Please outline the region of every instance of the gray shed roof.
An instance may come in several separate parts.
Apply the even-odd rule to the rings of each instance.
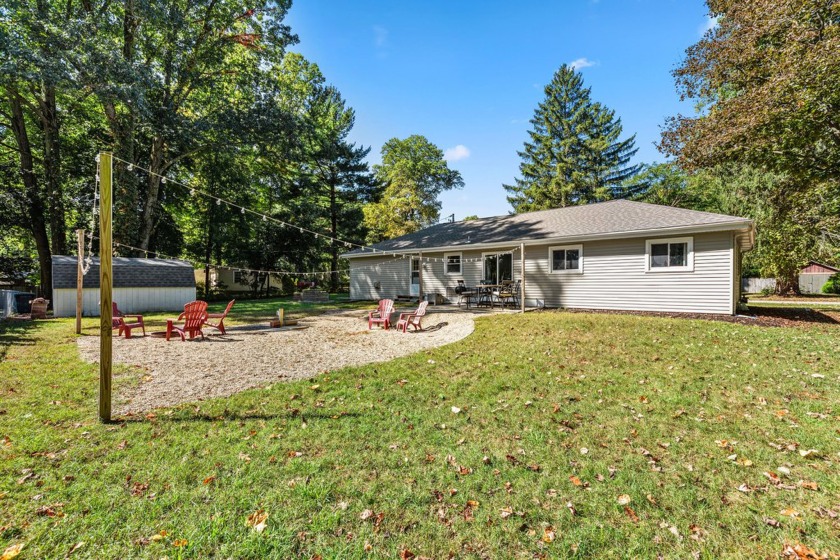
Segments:
[[[688,229],[704,230],[725,229],[751,231],[752,221],[745,218],[659,205],[623,200],[614,200],[605,202],[466,221],[436,224],[422,230],[373,245],[374,249],[386,252],[455,247],[462,248],[472,245],[513,243],[570,238],[591,238],[641,235],[660,231],[664,235],[672,231]],[[357,249],[343,255],[349,257],[372,255],[371,251]]]
[[[195,279],[193,265],[186,261],[139,258],[113,257],[113,287],[156,287],[160,288],[173,287],[195,287]],[[52,260],[53,289],[76,289],[77,269],[77,256],[53,255]],[[99,288],[99,258],[93,258],[91,266],[84,278],[83,288]]]

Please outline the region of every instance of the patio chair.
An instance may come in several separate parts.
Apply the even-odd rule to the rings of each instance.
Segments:
[[[145,329],[143,317],[142,315],[127,315],[120,311],[116,301],[112,301],[112,329],[118,329],[118,336],[122,336],[124,334],[126,339],[130,339],[132,329],[140,327],[145,338]]]
[[[413,326],[417,330],[422,330],[421,322],[427,311],[428,301],[422,301],[416,311],[409,313],[401,313],[398,320],[397,329],[405,333],[407,330],[408,326]]]
[[[394,304],[393,300],[388,299],[384,299],[379,302],[378,310],[370,311],[368,316],[369,324],[369,330],[372,328],[373,324],[382,324],[387,331],[391,325],[390,317],[393,311]]]
[[[223,313],[208,313],[207,316],[208,319],[218,319],[218,322],[216,324],[207,321],[203,324],[219,330],[222,335],[225,335],[226,333],[224,325],[224,320],[230,311],[234,304],[236,300],[232,299],[227,305]]]
[[[166,340],[169,341],[173,331],[179,334],[182,341],[186,341],[186,335],[193,339],[196,334],[200,334],[203,340],[205,338],[202,327],[207,318],[207,302],[201,301],[196,301],[185,304],[184,308],[184,312],[180,315],[178,321],[183,317],[184,322],[184,326],[175,326],[173,320],[167,320],[166,335]]]

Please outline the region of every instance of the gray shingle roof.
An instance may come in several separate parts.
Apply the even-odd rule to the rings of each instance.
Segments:
[[[195,279],[193,266],[189,262],[178,260],[166,260],[139,258],[113,257],[113,287],[195,287]],[[71,256],[53,255],[52,260],[53,289],[76,288],[77,268],[77,257]],[[99,288],[99,258],[94,258],[89,271],[84,278],[84,288]]]
[[[671,229],[708,226],[713,227],[731,225],[732,229],[751,228],[752,222],[745,218],[659,205],[623,200],[615,200],[605,202],[518,214],[484,218],[476,220],[437,224],[419,231],[373,245],[375,249],[383,251],[394,251],[449,247],[465,247],[471,245],[582,237],[612,236],[617,234],[661,230],[665,233]],[[353,250],[344,256],[371,255],[370,251]]]

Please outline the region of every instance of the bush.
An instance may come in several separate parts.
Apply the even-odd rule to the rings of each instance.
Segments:
[[[823,286],[821,290],[823,294],[840,294],[840,273],[835,273],[837,274],[832,275],[828,280]]]
[[[767,296],[771,295],[775,293],[775,289],[772,287],[765,287],[761,289],[761,293],[763,296]]]

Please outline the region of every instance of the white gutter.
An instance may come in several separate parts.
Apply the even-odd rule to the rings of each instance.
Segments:
[[[409,254],[415,254],[420,251],[429,252],[441,252],[454,250],[507,248],[516,243],[522,243],[526,245],[538,245],[560,243],[570,243],[621,238],[631,238],[725,231],[734,231],[740,233],[742,252],[752,248],[754,236],[754,224],[752,220],[743,221],[698,225],[613,232],[574,236],[547,237],[532,239],[521,239],[504,242],[480,243],[472,244],[468,243],[454,244],[436,247],[408,248],[397,248],[352,254],[346,253],[339,256],[346,259]]]

